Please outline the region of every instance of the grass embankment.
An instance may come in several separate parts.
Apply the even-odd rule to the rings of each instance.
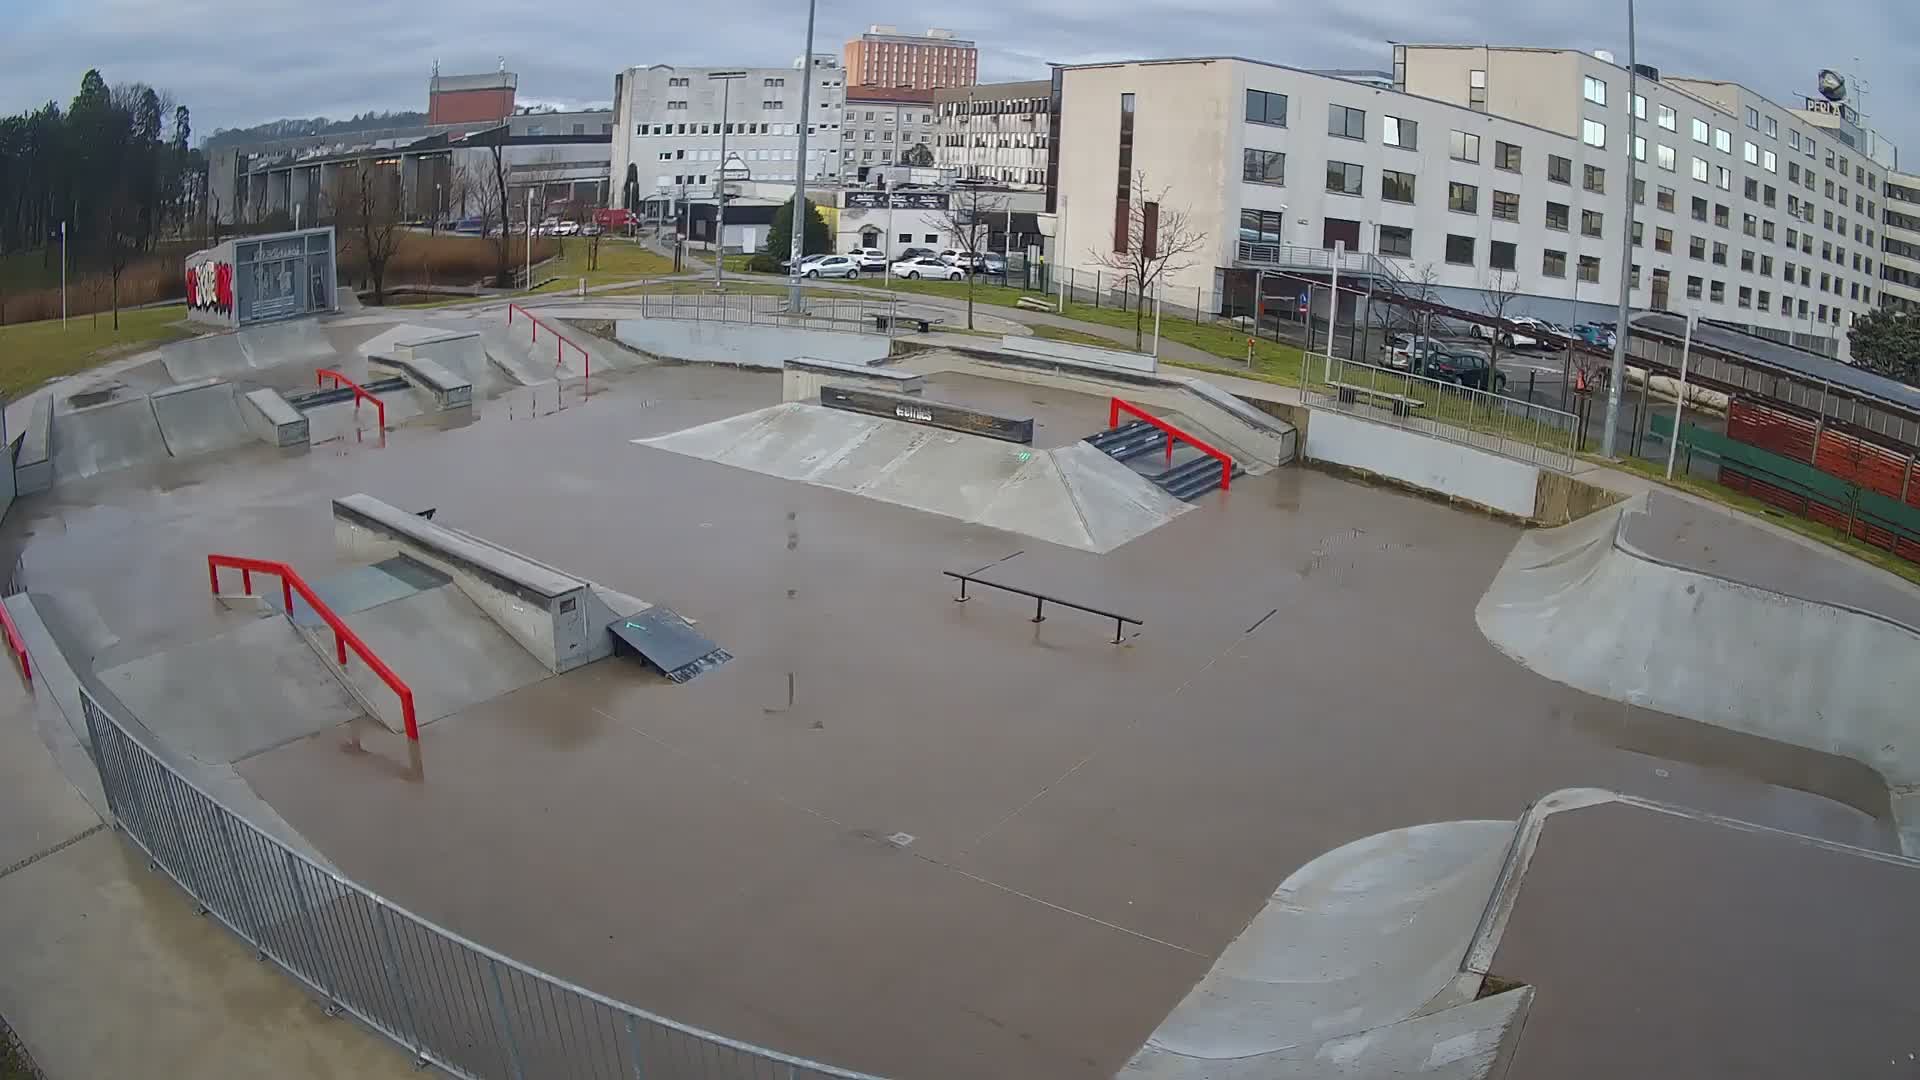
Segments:
[[[59,318],[0,328],[0,396],[10,398],[56,377],[84,370],[119,352],[191,336],[194,331],[181,323],[186,314],[184,305],[121,311],[119,332],[114,331],[110,313],[69,318],[64,330]]]
[[[581,278],[585,277],[588,287],[673,274],[672,260],[636,242],[610,238],[601,241],[593,269],[588,269],[588,240],[576,236],[563,239],[559,258],[535,269],[535,279],[550,277],[555,279],[535,291],[539,293],[569,293],[575,291]]]
[[[43,1080],[40,1073],[29,1058],[17,1037],[4,1021],[0,1018],[0,1080]]]
[[[1679,474],[1670,481],[1665,479],[1665,463],[1630,457],[1610,462],[1595,458],[1598,462],[1643,476],[1656,482],[1757,517],[1763,517],[1772,523],[1845,553],[1909,581],[1920,584],[1920,565],[1898,557],[1883,549],[1869,545],[1825,524],[1792,514],[1712,481]]]

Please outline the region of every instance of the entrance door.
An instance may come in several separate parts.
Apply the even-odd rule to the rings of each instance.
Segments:
[[[1347,251],[1360,251],[1360,233],[1361,223],[1357,221],[1331,218],[1326,218],[1323,227],[1323,247],[1330,250],[1334,248],[1337,242],[1343,242]]]
[[[1669,274],[1666,270],[1656,270],[1652,272],[1650,307],[1653,311],[1668,311],[1670,279]]]

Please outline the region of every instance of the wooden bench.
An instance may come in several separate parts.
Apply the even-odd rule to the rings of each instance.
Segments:
[[[1337,400],[1344,404],[1355,404],[1362,396],[1386,402],[1395,417],[1409,417],[1414,410],[1424,407],[1425,402],[1407,395],[1393,393],[1355,384],[1332,382],[1328,384],[1336,390]]]
[[[876,313],[869,316],[875,321],[877,330],[881,332],[887,331],[891,322],[907,323],[916,325],[920,333],[928,333],[934,325],[945,324],[945,317],[925,317],[905,315],[891,315],[883,313]]]
[[[1036,297],[1022,296],[1015,301],[1017,307],[1029,310],[1051,313],[1057,312],[1057,306],[1054,302]]]

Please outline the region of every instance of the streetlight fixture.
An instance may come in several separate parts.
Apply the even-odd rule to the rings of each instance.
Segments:
[[[1634,0],[1627,0],[1629,82],[1627,99],[1626,182],[1623,186],[1623,206],[1618,308],[1616,319],[1616,340],[1610,366],[1601,454],[1610,459],[1615,454],[1616,430],[1621,407],[1621,393],[1630,328],[1630,301],[1632,249],[1632,225],[1634,217],[1635,144],[1637,133],[1635,99],[1637,92],[1636,26]]]
[[[723,289],[724,247],[724,223],[726,196],[726,178],[728,121],[731,82],[745,77],[747,72],[743,70],[712,71],[708,75],[709,81],[720,81],[723,87],[723,106],[720,133],[719,165],[716,174],[715,190],[716,200],[716,220],[714,254],[715,290]]]
[[[808,0],[808,9],[805,48],[801,60],[803,77],[800,104],[801,117],[798,126],[798,156],[790,224],[790,279],[789,312],[800,315],[803,303],[800,273],[806,222],[805,195],[808,161],[807,137],[811,118],[810,94],[813,77],[812,58],[817,0]]]

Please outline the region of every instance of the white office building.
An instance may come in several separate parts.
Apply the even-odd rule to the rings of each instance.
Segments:
[[[1210,311],[1249,312],[1260,269],[1324,276],[1336,242],[1353,253],[1342,273],[1358,287],[1419,293],[1467,310],[1533,315],[1557,322],[1610,321],[1617,300],[1629,161],[1627,72],[1606,59],[1568,50],[1394,46],[1393,80],[1402,90],[1251,60],[1221,57],[1071,66],[1059,69],[1060,147],[1053,196],[1062,266],[1090,268],[1116,244],[1115,225],[1131,199],[1157,200],[1183,211],[1208,238],[1203,252],[1166,280],[1169,298],[1190,290]],[[1635,110],[1646,115],[1635,147],[1634,282],[1630,302],[1639,308],[1686,311],[1844,357],[1846,325],[1875,303],[1880,167],[1863,163],[1797,114],[1732,84],[1643,79]]]
[[[1884,305],[1920,314],[1920,176],[1896,172],[1887,174],[1883,187],[1884,197],[1882,255],[1883,264],[1881,285]]]
[[[726,140],[725,176],[731,181],[792,181],[799,173],[798,144],[803,123],[808,133],[806,175],[809,181],[837,181],[841,174],[841,137],[846,93],[844,74],[832,56],[815,55],[811,67],[727,69],[656,66],[630,68],[615,75],[611,161],[617,198],[631,179],[638,188],[640,203],[676,203],[684,197],[713,196],[722,176],[721,141]],[[810,75],[814,79],[808,116],[801,116],[801,80]]]
[[[868,183],[876,173],[897,166],[931,167],[934,162],[934,91],[907,88],[888,88],[849,86],[840,141],[842,150],[841,177],[848,183]]]
[[[1051,125],[1051,83],[1044,80],[988,84],[933,91],[936,112],[935,151],[937,164],[961,177],[981,180],[1008,187],[1038,189],[1045,185]]]

